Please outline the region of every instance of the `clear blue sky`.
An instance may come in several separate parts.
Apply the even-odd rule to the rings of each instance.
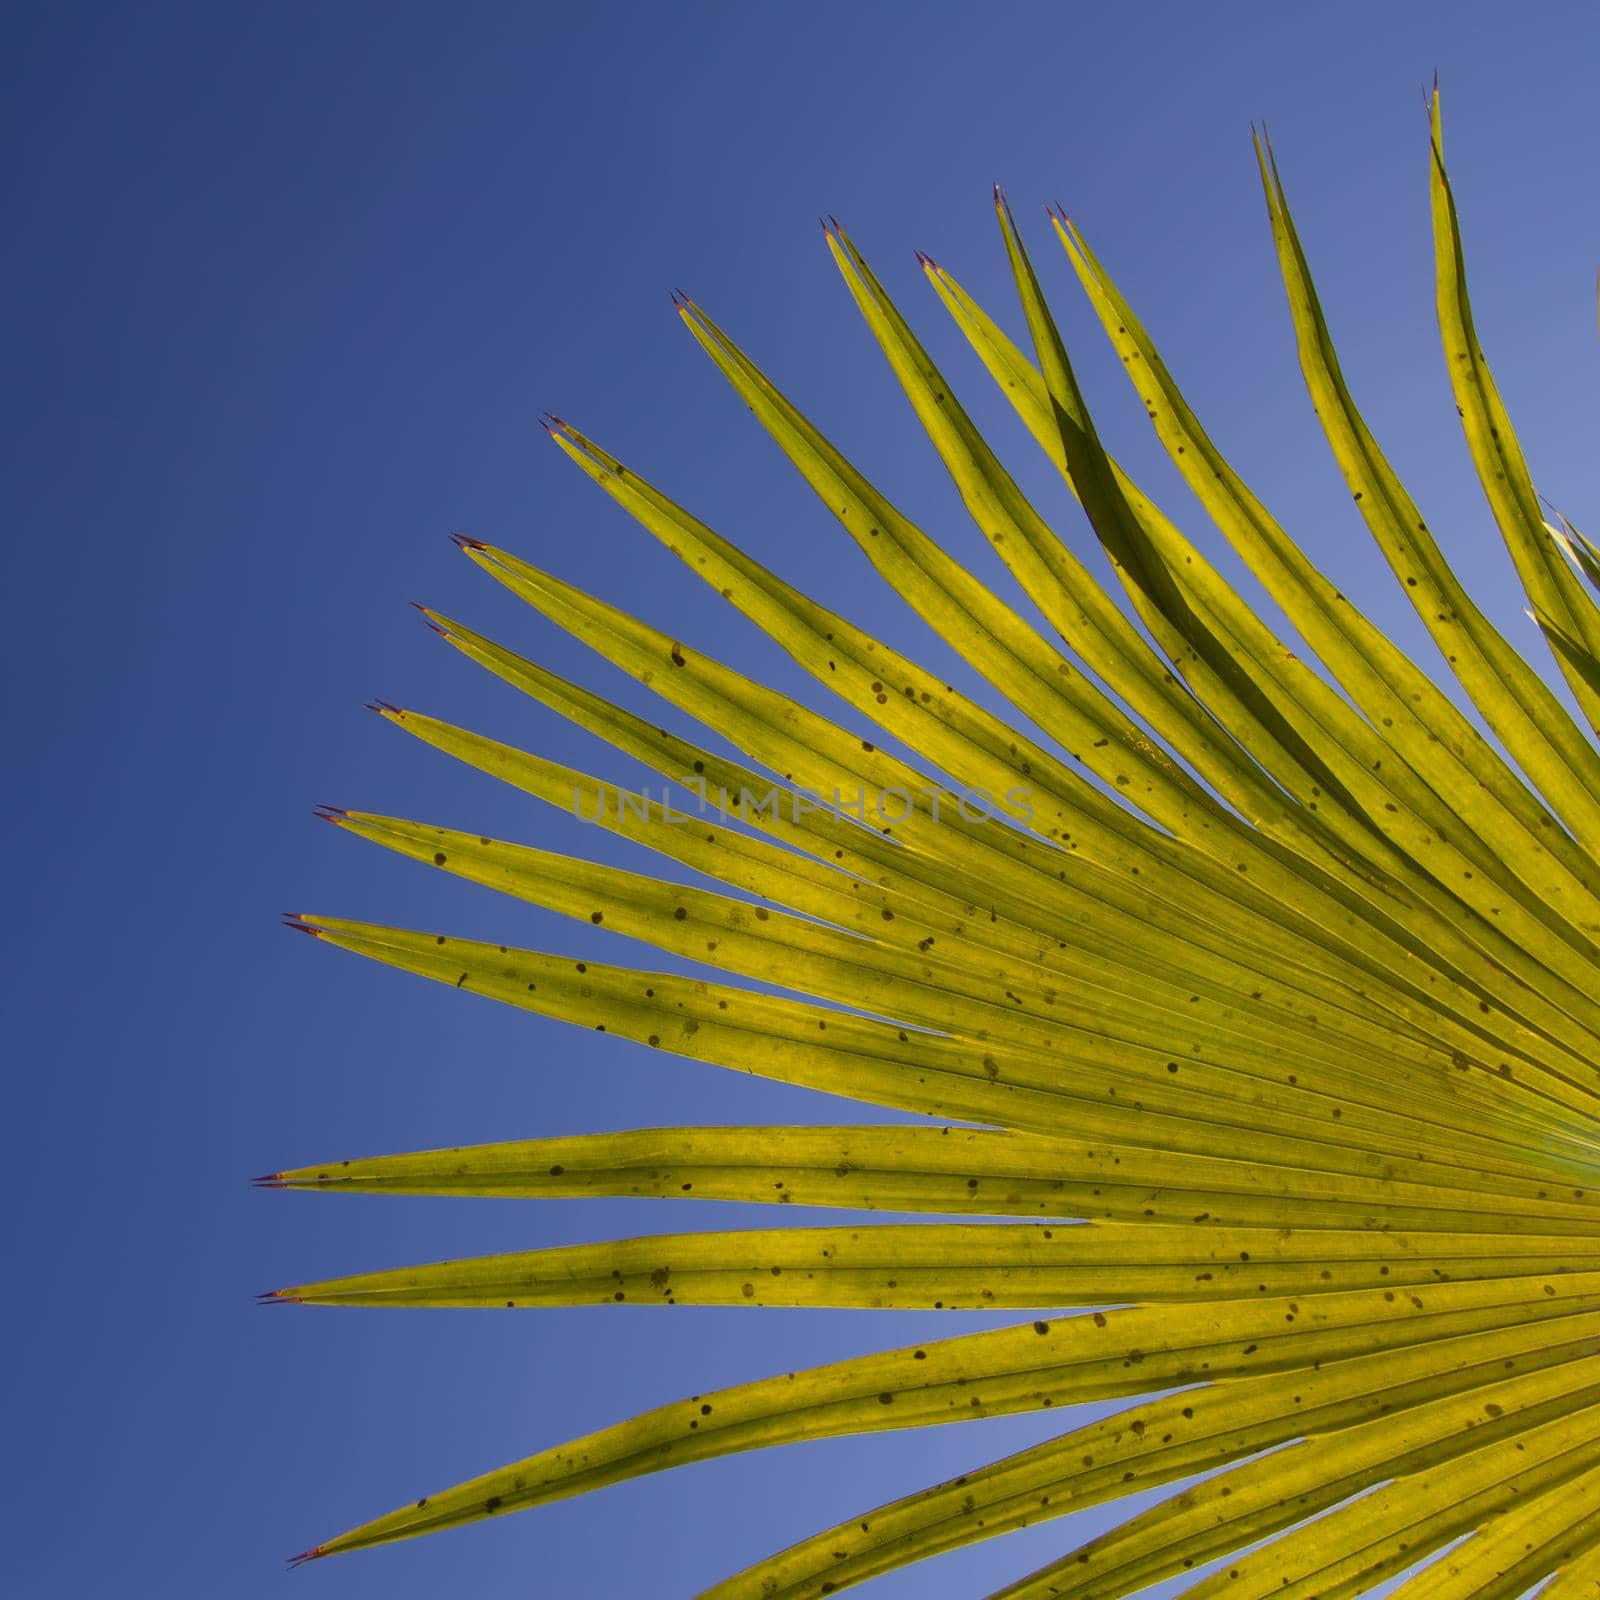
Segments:
[[[405,602],[423,599],[634,705],[647,702],[480,578],[445,542],[453,528],[498,541],[786,686],[797,676],[546,445],[535,418],[546,406],[570,418],[776,568],[936,660],[678,326],[666,291],[692,291],[895,497],[963,554],[978,544],[826,258],[814,218],[837,212],[1079,548],[1086,531],[947,328],[911,257],[925,248],[1010,318],[988,187],[1007,182],[1113,442],[1197,529],[1048,239],[1039,204],[1061,199],[1129,290],[1220,439],[1288,525],[1384,617],[1400,616],[1303,401],[1248,147],[1250,119],[1268,120],[1356,392],[1429,516],[1519,640],[1529,638],[1455,429],[1432,319],[1421,84],[1440,69],[1483,336],[1543,487],[1582,523],[1600,501],[1594,426],[1598,22],[1590,4],[1080,5],[180,5],[11,6],[5,15],[6,573],[8,1293],[0,1420],[8,1593],[348,1597],[683,1595],[785,1541],[1050,1431],[1031,1421],[830,1443],[648,1479],[554,1509],[284,1575],[284,1555],[389,1506],[660,1400],[929,1333],[922,1315],[583,1310],[519,1314],[257,1311],[251,1292],[305,1277],[453,1254],[747,1220],[735,1208],[348,1200],[251,1192],[248,1175],[299,1161],[476,1140],[674,1122],[832,1119],[866,1113],[507,1012],[285,936],[275,912],[300,907],[626,958],[607,936],[417,871],[313,821],[316,800],[593,849],[597,841],[415,746],[359,709],[375,694],[613,774],[596,748],[434,644]],[[1059,1523],[880,1584],[882,1596],[977,1595],[1068,1546]]]

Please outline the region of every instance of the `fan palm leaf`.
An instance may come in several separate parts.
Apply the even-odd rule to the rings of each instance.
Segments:
[[[1352,1594],[1409,1567],[1407,1597],[1595,1593],[1600,1582],[1600,1120],[1600,758],[1590,736],[1600,722],[1600,551],[1566,521],[1547,522],[1474,333],[1434,94],[1431,179],[1439,326],[1474,468],[1578,716],[1477,607],[1363,421],[1342,375],[1269,148],[1256,148],[1306,385],[1356,507],[1478,718],[1388,640],[1289,537],[1205,433],[1131,308],[1070,219],[1053,228],[1177,471],[1321,664],[1296,654],[1106,452],[1003,196],[995,207],[1033,350],[1024,353],[943,267],[922,258],[933,291],[1080,502],[1122,591],[1120,603],[1053,532],[995,455],[846,232],[830,223],[825,238],[850,293],[980,531],[1050,626],[1043,633],[894,507],[692,300],[677,303],[688,330],[889,586],[946,639],[1032,733],[781,580],[564,420],[546,428],[576,466],[845,704],[836,722],[498,547],[460,538],[469,561],[743,755],[723,757],[572,684],[435,610],[428,623],[468,658],[703,800],[686,811],[409,709],[379,706],[388,722],[444,753],[724,886],[726,893],[393,816],[326,810],[342,830],[433,867],[761,986],[648,971],[306,913],[295,924],[327,944],[508,1004],[666,1051],[935,1120],[878,1126],[684,1127],[532,1140],[304,1166],[263,1180],[274,1187],[369,1193],[710,1198],[964,1219],[673,1234],[378,1271],[275,1291],[276,1300],[359,1306],[665,1304],[1075,1310],[696,1395],[428,1496],[307,1551],[323,1557],[531,1507],[678,1464],[791,1441],[1131,1398],[1037,1446],[852,1518],[716,1586],[721,1598],[827,1595],[911,1561],[1167,1483],[1188,1485],[1000,1592],[1009,1597],[1118,1596],[1193,1570],[1193,1595]]]

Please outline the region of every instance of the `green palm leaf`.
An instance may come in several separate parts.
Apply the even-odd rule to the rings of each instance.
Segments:
[[[668,1405],[424,1498],[308,1551],[321,1557],[534,1506],[674,1465],[796,1440],[1131,1398],[1131,1406],[824,1531],[710,1590],[722,1599],[826,1595],[931,1554],[1201,1473],[1200,1479],[1003,1591],[1006,1596],[1116,1596],[1192,1571],[1194,1595],[1352,1594],[1413,1566],[1402,1595],[1593,1595],[1600,1580],[1600,1098],[1600,757],[1590,737],[1600,719],[1600,550],[1563,518],[1547,519],[1475,336],[1434,96],[1431,177],[1441,335],[1472,462],[1581,722],[1475,604],[1365,424],[1341,372],[1270,149],[1256,147],[1305,380],[1331,449],[1371,535],[1482,721],[1471,719],[1301,552],[1204,431],[1112,277],[1065,215],[1053,227],[1174,466],[1321,663],[1299,659],[1104,449],[1019,233],[998,194],[998,220],[1034,351],[1025,354],[945,269],[923,258],[936,296],[1081,503],[1124,594],[1120,605],[1027,501],[848,235],[827,229],[829,253],[975,523],[1048,624],[1041,632],[888,501],[692,300],[678,302],[687,329],[889,586],[963,655],[988,687],[975,699],[766,570],[573,426],[552,417],[551,439],[581,470],[841,701],[837,722],[501,549],[463,538],[466,556],[505,587],[741,753],[729,759],[626,711],[432,610],[425,617],[452,648],[702,799],[683,810],[408,709],[378,708],[396,728],[553,806],[569,806],[726,893],[395,816],[327,810],[340,829],[434,869],[606,928],[728,977],[692,978],[306,913],[294,924],[323,942],[491,999],[670,1052],[938,1120],[885,1126],[674,1128],[538,1139],[303,1166],[262,1180],[272,1187],[397,1194],[692,1197],[978,1219],[672,1234],[368,1272],[276,1291],[271,1300],[346,1305],[724,1304],[1026,1309],[1018,1325],[790,1373]]]

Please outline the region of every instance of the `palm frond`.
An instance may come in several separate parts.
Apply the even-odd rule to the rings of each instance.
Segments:
[[[294,922],[322,942],[523,1009],[701,1060],[940,1121],[935,1125],[669,1128],[536,1139],[303,1166],[260,1180],[269,1187],[431,1195],[692,1197],[977,1219],[672,1234],[369,1272],[283,1289],[268,1298],[327,1305],[684,1304],[1026,1309],[1027,1321],[694,1396],[434,1494],[315,1547],[317,1557],[432,1532],[696,1460],[812,1438],[1132,1398],[1131,1406],[824,1531],[715,1587],[719,1597],[817,1597],[980,1539],[1183,1479],[1199,1479],[1001,1592],[1006,1597],[1118,1596],[1193,1571],[1192,1595],[1352,1594],[1414,1566],[1401,1595],[1591,1595],[1600,1576],[1600,996],[1600,665],[1599,550],[1562,516],[1547,520],[1474,330],[1435,97],[1429,146],[1443,349],[1473,464],[1565,687],[1548,684],[1478,606],[1364,422],[1340,368],[1270,148],[1255,147],[1306,385],[1356,509],[1481,723],[1403,653],[1294,542],[1213,442],[1081,229],[1053,212],[1053,230],[1178,473],[1317,659],[1301,659],[1106,451],[1012,214],[997,191],[996,214],[1033,350],[1025,353],[944,267],[921,258],[935,295],[1080,503],[1123,594],[1108,591],[1027,499],[845,230],[826,228],[830,257],[978,529],[1047,625],[1041,631],[885,498],[693,300],[677,300],[686,328],[881,577],[984,681],[972,695],[777,577],[572,425],[546,422],[560,452],[841,702],[836,721],[494,545],[458,541],[483,572],[741,754],[731,759],[609,703],[431,609],[429,625],[466,657],[702,799],[687,811],[409,709],[379,707],[388,722],[453,758],[652,850],[726,893],[395,816],[329,809],[340,829],[413,860],[726,974],[707,980],[306,913]]]

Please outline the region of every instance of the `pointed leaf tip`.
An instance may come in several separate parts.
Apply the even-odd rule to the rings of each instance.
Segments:
[[[292,1570],[309,1562],[324,1557],[327,1551],[321,1546],[316,1546],[288,1558],[287,1567]]]

